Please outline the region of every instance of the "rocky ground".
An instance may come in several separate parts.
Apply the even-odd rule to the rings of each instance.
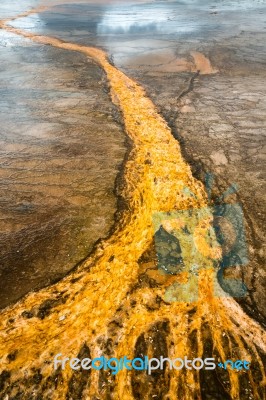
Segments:
[[[263,57],[266,47],[255,43],[262,43],[262,35],[250,36],[243,34],[238,37],[214,47],[202,50],[210,59],[213,66],[219,71],[215,74],[194,76],[190,73],[181,73],[177,78],[176,74],[152,72],[152,68],[136,75],[143,84],[155,103],[172,127],[175,135],[181,141],[185,158],[191,163],[195,175],[204,182],[206,173],[213,173],[214,180],[212,189],[214,201],[225,192],[233,183],[238,187],[235,197],[227,196],[225,202],[239,202],[244,212],[246,239],[249,252],[249,262],[231,272],[242,276],[249,290],[249,295],[240,301],[247,311],[256,318],[265,322],[265,255],[264,238],[265,216],[265,133],[266,121],[265,84],[265,63]],[[256,54],[250,49],[257,48]]]

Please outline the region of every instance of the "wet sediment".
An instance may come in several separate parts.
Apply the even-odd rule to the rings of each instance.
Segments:
[[[115,180],[123,161],[126,152],[125,137],[121,127],[119,114],[111,102],[108,93],[108,86],[105,75],[96,64],[88,62],[84,56],[78,54],[27,43],[11,34],[2,35],[1,92],[1,153],[0,251],[1,255],[0,268],[0,307],[5,307],[30,291],[45,286],[60,279],[90,253],[96,240],[106,236],[114,222],[114,215],[117,205],[114,190]],[[17,74],[18,62],[20,67]]]

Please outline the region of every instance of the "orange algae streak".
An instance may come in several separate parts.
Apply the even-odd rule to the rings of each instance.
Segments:
[[[54,286],[29,295],[19,303],[3,311],[1,316],[0,357],[3,361],[4,369],[10,371],[12,380],[23,385],[23,379],[33,367],[41,369],[43,377],[50,377],[54,366],[45,362],[52,361],[54,355],[60,352],[69,357],[76,357],[84,342],[90,346],[92,359],[100,354],[95,338],[107,335],[107,327],[119,307],[130,300],[129,288],[137,281],[140,258],[151,244],[153,237],[152,214],[157,211],[182,210],[205,207],[207,203],[207,197],[202,184],[193,178],[190,168],[182,157],[179,144],[173,137],[169,128],[141,86],[110,64],[104,51],[26,32],[2,23],[3,28],[39,43],[70,51],[77,51],[86,55],[99,64],[106,72],[110,87],[113,102],[120,108],[123,115],[126,133],[132,140],[133,146],[124,171],[124,185],[121,194],[128,204],[112,236],[98,246],[94,254],[86,260],[78,270]],[[210,330],[214,348],[222,361],[233,357],[231,343],[237,343],[240,355],[244,358],[257,358],[263,384],[265,380],[265,375],[257,348],[265,351],[265,334],[257,323],[248,318],[232,298],[218,298],[214,297],[212,260],[219,257],[218,248],[210,249],[201,238],[206,232],[211,221],[210,215],[196,233],[196,242],[210,257],[209,268],[200,272],[198,301],[190,304],[176,302],[162,305],[152,311],[147,310],[146,304],[156,296],[163,296],[165,287],[139,289],[134,296],[135,306],[129,310],[120,333],[119,342],[114,350],[114,357],[126,356],[133,358],[135,344],[138,336],[156,321],[168,320],[170,325],[169,347],[173,342],[169,356],[173,358],[189,356],[196,353],[188,339],[191,332],[196,332],[197,358],[203,355],[202,327],[207,324]],[[183,385],[183,399],[193,400],[200,389],[199,376],[186,370],[186,383],[182,371],[172,371],[168,396],[175,400],[178,386]],[[27,321],[21,314],[26,310],[34,310],[41,304],[62,295],[66,300],[55,307],[49,316],[41,321],[35,317]],[[128,400],[133,399],[128,370],[123,370],[117,375],[113,391],[114,399]],[[73,374],[69,367],[62,372],[61,383],[53,393],[53,399],[67,399],[68,382]],[[89,399],[99,395],[105,398],[98,387],[99,371],[92,371],[91,383],[82,397]],[[239,399],[238,372],[229,371],[231,399]],[[256,399],[257,389],[250,374],[250,384]],[[17,351],[17,356],[11,363],[6,356]],[[229,347],[224,349],[224,333],[228,337]],[[243,321],[244,329],[234,322],[239,318]],[[189,323],[188,312],[195,311],[193,319]],[[190,195],[185,195],[184,188],[189,188]],[[29,387],[25,386],[25,393],[31,394]],[[248,355],[247,346],[252,356]]]

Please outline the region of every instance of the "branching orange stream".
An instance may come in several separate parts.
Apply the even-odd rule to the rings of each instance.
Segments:
[[[8,308],[1,313],[0,355],[3,381],[0,391],[1,399],[25,398],[30,399],[114,399],[129,400],[135,398],[132,384],[133,374],[126,370],[120,371],[114,379],[108,375],[103,385],[99,371],[91,371],[90,378],[84,383],[78,395],[73,392],[77,380],[79,389],[83,378],[68,367],[56,375],[53,369],[53,356],[58,353],[74,358],[88,346],[92,358],[104,353],[100,343],[110,337],[112,322],[121,321],[112,338],[113,344],[111,355],[118,358],[125,355],[134,359],[134,350],[141,335],[147,336],[155,323],[167,322],[169,329],[167,340],[168,356],[172,358],[181,357],[202,357],[204,353],[204,342],[206,338],[212,342],[211,350],[217,359],[245,359],[251,361],[252,369],[248,372],[237,372],[229,369],[223,384],[231,399],[243,399],[241,392],[241,380],[244,376],[248,384],[247,392],[250,399],[265,399],[265,373],[260,354],[266,352],[266,336],[260,326],[245,314],[233,298],[227,297],[216,298],[213,293],[214,271],[210,257],[208,267],[200,272],[199,297],[195,303],[169,303],[162,301],[156,306],[156,299],[163,298],[167,282],[150,287],[136,287],[141,266],[141,257],[150,248],[153,238],[152,216],[155,211],[182,210],[207,206],[207,198],[202,184],[193,178],[190,168],[182,157],[179,144],[173,137],[169,128],[141,86],[110,64],[104,51],[63,41],[55,38],[33,34],[10,26],[7,21],[2,21],[1,28],[24,37],[38,43],[84,54],[103,68],[108,78],[112,100],[120,109],[123,115],[126,132],[134,144],[124,170],[124,183],[121,193],[128,205],[110,238],[100,243],[95,251],[78,270],[51,287],[29,295],[15,305]],[[200,375],[192,371],[167,371],[169,378],[167,393],[162,394],[164,399],[192,400],[201,398]],[[54,304],[51,312],[41,320],[34,313],[48,302]],[[148,383],[142,395],[143,400],[152,398]],[[154,354],[154,347],[150,345],[148,354]],[[25,318],[26,313],[32,312],[33,318]],[[189,188],[191,195],[185,194],[184,188]]]

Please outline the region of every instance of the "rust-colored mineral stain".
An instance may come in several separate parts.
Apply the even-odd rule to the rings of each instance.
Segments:
[[[138,260],[149,247],[153,238],[152,215],[155,211],[165,211],[204,207],[208,203],[202,183],[193,178],[190,168],[182,157],[179,144],[173,137],[169,128],[141,86],[110,64],[104,51],[67,42],[51,37],[35,35],[2,23],[2,28],[40,43],[63,49],[81,52],[97,62],[106,72],[110,85],[113,102],[119,106],[123,114],[126,132],[133,142],[133,148],[124,170],[124,185],[121,193],[128,205],[110,238],[99,245],[93,255],[87,259],[77,271],[50,288],[29,295],[23,300],[1,313],[1,331],[0,354],[3,370],[11,372],[10,381],[22,387],[25,396],[31,397],[31,387],[27,385],[26,377],[39,370],[44,380],[53,375],[53,363],[48,364],[58,352],[70,357],[76,357],[85,342],[90,347],[91,358],[99,356],[99,348],[96,338],[107,336],[107,328],[118,308],[133,299],[136,305],[120,315],[123,321],[117,345],[113,349],[113,357],[127,356],[133,358],[136,341],[140,334],[157,321],[167,320],[170,327],[169,344],[169,358],[202,357],[203,347],[201,332],[203,325],[208,325],[216,354],[224,361],[234,357],[233,349],[237,343],[239,358],[256,361],[261,375],[261,387],[265,382],[265,373],[258,349],[265,352],[266,336],[260,326],[245,314],[233,298],[215,297],[213,291],[214,271],[210,257],[209,269],[200,271],[199,300],[191,304],[174,302],[169,304],[164,302],[152,311],[145,306],[157,296],[162,297],[165,289],[164,285],[153,288],[140,288],[131,296],[130,289],[136,282],[139,269]],[[188,369],[184,381],[184,371],[172,370],[168,397],[175,400],[178,387],[182,386],[182,400],[194,399],[200,387],[199,376]],[[133,400],[128,370],[123,369],[116,377],[112,391],[113,399]],[[45,301],[64,297],[64,302],[55,305],[48,317],[41,319],[36,318],[26,319],[22,315],[28,310],[34,310]],[[82,399],[105,398],[105,391],[99,387],[99,371],[91,370],[91,384],[83,390]],[[73,372],[68,366],[60,375],[60,383],[54,389],[52,396],[53,400],[68,398],[69,382]],[[229,391],[232,399],[239,399],[239,372],[228,370],[230,384]],[[197,53],[194,58],[198,68],[203,73],[212,70],[209,63]],[[254,398],[258,399],[259,383],[255,383],[252,369],[247,375]],[[188,338],[192,332],[196,332],[196,343],[194,349]],[[189,188],[191,196],[183,196],[183,188]],[[17,357],[11,360],[6,356],[15,352]],[[228,337],[228,346],[224,346],[223,335]],[[42,398],[48,395],[44,384]],[[193,319],[187,318],[190,311],[194,311]],[[208,220],[203,227],[207,230]]]
[[[191,54],[194,60],[194,65],[195,63],[196,70],[200,72],[200,74],[206,75],[207,74],[214,74],[218,72],[218,70],[212,67],[210,60],[203,54],[199,52],[193,51]]]

